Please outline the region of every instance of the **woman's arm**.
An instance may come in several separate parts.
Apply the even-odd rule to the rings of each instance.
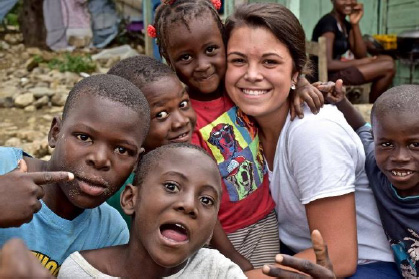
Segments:
[[[356,220],[355,201],[354,194],[350,193],[342,196],[332,197],[316,200],[310,203],[305,206],[310,232],[316,229],[322,232],[323,239],[328,245],[329,256],[333,265],[335,273],[337,277],[346,277],[355,273],[357,265],[357,241]],[[310,248],[294,255],[297,257],[307,259],[313,262],[316,261],[314,250]]]
[[[350,46],[351,50],[357,59],[363,58],[367,57],[367,50],[366,45],[363,40],[362,38],[362,34],[359,25],[359,21],[360,21],[362,17],[364,12],[362,3],[358,3],[353,7],[353,11],[349,17],[352,29],[351,30],[349,34],[349,38]]]
[[[367,57],[359,59],[356,59],[344,61],[333,59],[333,47],[335,38],[335,34],[332,32],[327,32],[322,34],[322,36],[326,38],[326,47],[327,65],[328,71],[336,71],[340,70],[345,69],[351,66],[357,66],[369,63],[374,60],[375,60],[375,57]]]

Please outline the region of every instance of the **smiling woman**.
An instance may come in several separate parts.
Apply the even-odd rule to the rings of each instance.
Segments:
[[[361,141],[334,106],[328,105],[317,115],[312,114],[308,108],[304,108],[304,118],[291,122],[289,114],[289,95],[295,84],[298,74],[303,72],[306,62],[304,31],[296,17],[282,5],[257,3],[240,7],[226,22],[228,64],[225,83],[228,94],[244,113],[254,117],[260,128],[259,133],[270,172],[270,189],[276,204],[280,240],[299,256],[315,262],[315,255],[310,243],[310,234],[315,228],[321,232],[328,246],[335,273],[339,277],[347,277],[356,272],[353,278],[371,278],[360,265],[371,261],[382,262],[392,262],[393,260],[381,226],[375,203],[364,170],[365,157]],[[373,263],[367,266],[375,271],[374,277],[387,278]]]

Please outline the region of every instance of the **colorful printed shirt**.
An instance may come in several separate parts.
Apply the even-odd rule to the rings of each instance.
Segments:
[[[223,192],[219,214],[219,220],[227,234],[255,223],[270,213],[274,208],[274,203],[269,192],[269,181],[267,168],[263,157],[262,148],[259,140],[257,127],[254,121],[237,108],[226,95],[215,100],[204,102],[191,99],[192,106],[197,114],[197,124],[191,142],[207,150],[216,159],[223,181]]]

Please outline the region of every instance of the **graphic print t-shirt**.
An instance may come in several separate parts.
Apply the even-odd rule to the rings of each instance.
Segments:
[[[193,143],[206,149],[216,160],[223,180],[223,192],[219,216],[220,221],[225,231],[230,233],[255,223],[263,218],[273,210],[274,204],[269,192],[269,184],[268,173],[258,135],[258,131],[254,121],[246,115],[226,96],[207,102],[191,100],[192,106],[197,114],[197,124],[192,139]]]

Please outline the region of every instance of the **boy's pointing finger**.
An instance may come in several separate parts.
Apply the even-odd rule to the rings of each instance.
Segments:
[[[36,184],[41,185],[47,184],[64,181],[69,181],[74,179],[74,174],[69,172],[59,171],[55,171],[57,172],[37,172],[27,173],[26,175],[31,177]]]

